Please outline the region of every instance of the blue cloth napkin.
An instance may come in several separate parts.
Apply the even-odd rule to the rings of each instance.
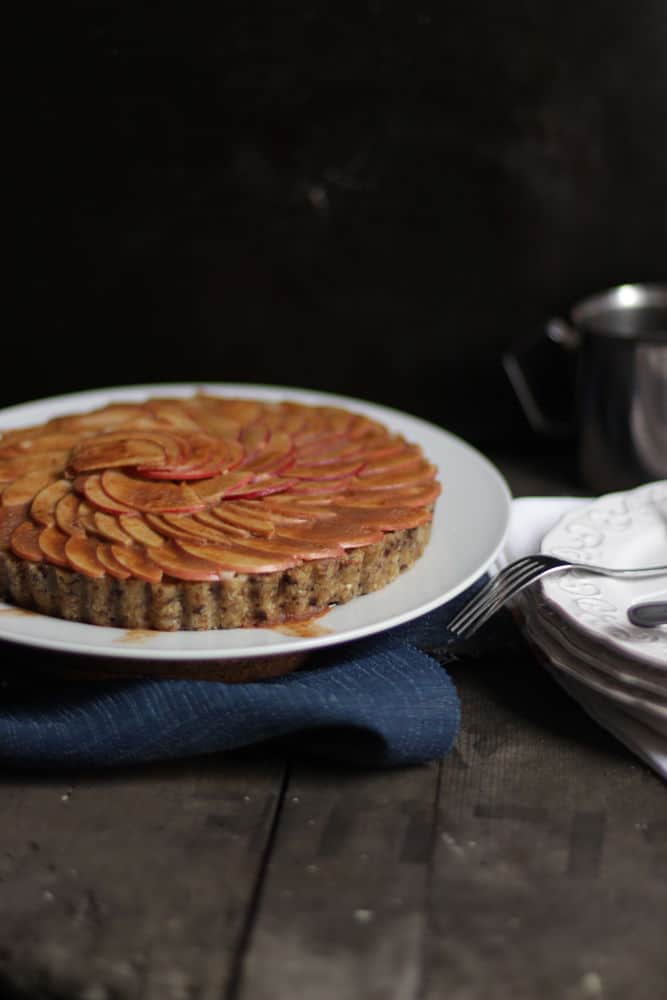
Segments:
[[[17,768],[107,767],[226,751],[277,739],[286,740],[303,751],[359,765],[399,766],[439,759],[451,749],[456,738],[460,713],[457,693],[442,664],[452,640],[445,625],[470,591],[451,604],[379,636],[322,650],[312,656],[305,669],[274,679],[239,684],[186,680],[119,680],[82,683],[56,680],[41,672],[39,676],[11,676],[12,644],[0,644],[0,673],[7,668],[0,689],[0,765]],[[31,655],[47,657],[49,653],[34,650]],[[437,649],[439,660],[425,651]]]

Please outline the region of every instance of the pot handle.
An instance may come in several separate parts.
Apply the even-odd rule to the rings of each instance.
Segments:
[[[516,342],[502,355],[502,364],[527,419],[533,430],[542,435],[562,438],[571,436],[575,430],[574,369],[575,351],[579,348],[581,340],[579,332],[565,320],[551,317],[547,322],[543,331],[538,335]]]

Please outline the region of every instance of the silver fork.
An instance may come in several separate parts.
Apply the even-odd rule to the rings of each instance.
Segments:
[[[467,640],[498,611],[506,602],[525,588],[547,574],[568,569],[576,569],[595,574],[611,577],[635,578],[667,575],[667,566],[658,566],[639,568],[612,568],[583,563],[575,563],[544,554],[534,554],[519,559],[505,567],[493,578],[452,618],[447,627],[458,639]]]

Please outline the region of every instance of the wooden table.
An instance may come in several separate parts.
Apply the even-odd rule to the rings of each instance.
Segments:
[[[463,722],[456,749],[442,762],[390,772],[333,768],[266,749],[113,773],[3,777],[0,840],[0,996],[87,1000],[419,1000],[587,1000],[657,1000],[666,993],[667,969],[664,925],[667,912],[667,796],[660,780],[586,717],[537,666],[522,647],[489,658],[455,664],[451,670],[463,701]],[[568,492],[568,481],[545,468],[496,455],[516,494]]]

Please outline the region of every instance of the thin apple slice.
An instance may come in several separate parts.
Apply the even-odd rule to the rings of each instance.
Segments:
[[[290,490],[298,481],[297,479],[278,477],[267,479],[259,479],[245,485],[241,485],[230,489],[224,495],[224,500],[239,499],[246,499],[259,498],[275,494],[283,493]]]
[[[45,432],[18,441],[16,446],[20,451],[32,454],[41,454],[51,452],[67,452],[80,441],[80,434],[71,432]]]
[[[34,521],[43,526],[48,526],[55,523],[55,507],[62,497],[71,492],[71,484],[68,480],[59,479],[45,487],[35,495],[30,508],[31,515]]]
[[[161,422],[180,431],[192,431],[196,432],[200,429],[197,421],[186,410],[181,399],[165,399],[149,399],[145,405],[146,409]]]
[[[180,547],[180,543],[167,543],[159,549],[151,550],[151,559],[159,566],[161,571],[174,578],[189,581],[214,581],[220,578],[220,568],[216,563],[188,552]]]
[[[213,503],[225,496],[238,494],[238,490],[248,483],[252,477],[252,472],[248,469],[236,471],[226,472],[212,478],[198,481],[192,487],[199,497],[208,503]]]
[[[95,522],[95,513],[93,510],[85,500],[79,500],[77,518],[85,532],[93,534],[99,533]]]
[[[388,473],[400,472],[401,476],[408,472],[418,468],[423,460],[420,447],[415,446],[407,446],[395,452],[379,456],[367,460],[366,466],[357,474],[363,479],[373,475]]]
[[[229,544],[249,533],[229,525],[225,525],[218,519],[212,516],[207,521],[205,513],[192,515],[162,515],[163,520],[168,528],[173,528],[175,532],[171,537],[183,538],[187,540],[203,540],[225,544]]]
[[[55,522],[59,529],[67,535],[84,535],[85,531],[79,519],[78,515],[80,502],[77,496],[72,492],[68,492],[55,504]]]
[[[352,508],[341,507],[335,508],[335,512],[341,519],[341,523],[354,523],[385,532],[409,529],[427,523],[431,520],[431,513],[425,508],[415,508],[392,506],[374,506],[360,507]]]
[[[97,511],[93,513],[93,520],[96,533],[109,542],[114,542],[118,544],[127,545],[131,544],[132,538],[120,527],[119,517],[128,515],[114,515]],[[136,511],[132,516],[137,517]]]
[[[90,578],[97,579],[102,578],[105,574],[105,568],[97,557],[97,543],[85,536],[73,535],[68,537],[65,546],[65,555],[72,569]]]
[[[346,462],[333,462],[321,465],[303,464],[297,461],[289,469],[290,476],[302,480],[315,480],[319,482],[349,478],[360,473],[364,466],[364,460],[354,460]]]
[[[101,432],[114,429],[120,424],[125,424],[141,418],[144,412],[141,404],[114,403],[86,414],[78,415],[71,415],[55,419],[49,422],[53,429],[68,431],[82,431]]]
[[[111,469],[105,471],[101,477],[101,484],[104,491],[112,499],[130,509],[153,513],[187,513],[206,507],[205,502],[201,500],[192,488],[183,483],[179,484],[173,483],[148,481],[131,476],[117,470]]]
[[[131,572],[124,567],[113,554],[112,546],[106,543],[98,543],[96,553],[97,558],[109,575],[117,579],[126,580],[132,576]]]
[[[243,427],[240,433],[239,439],[248,460],[257,454],[260,450],[264,448],[268,442],[270,435],[270,429],[264,424],[260,422]]]
[[[425,485],[435,477],[437,471],[435,467],[423,459],[413,470],[410,466],[405,472],[398,470],[394,472],[383,472],[375,474],[371,474],[351,480],[350,487],[354,490],[358,488],[365,490],[400,490],[406,487]]]
[[[48,474],[60,475],[64,471],[68,452],[54,452],[43,454],[23,454],[0,461],[0,481],[9,482],[27,475],[32,472],[40,472]]]
[[[327,558],[340,558],[344,556],[344,550],[339,544],[316,542],[309,538],[295,539],[273,534],[270,539],[249,538],[239,542],[239,547],[254,552],[265,553],[269,555],[286,555],[291,556],[301,561],[308,561]]]
[[[272,433],[264,447],[256,454],[245,461],[243,467],[251,469],[257,479],[261,476],[268,478],[278,476],[288,469],[295,460],[296,454],[291,438],[287,433],[281,431]]]
[[[201,511],[191,515],[196,521],[223,532],[226,536],[235,538],[236,539],[250,537],[250,532],[246,529],[230,523],[223,523],[213,514],[208,511]]]
[[[305,447],[299,445],[299,440],[294,440],[298,451],[297,463],[316,465],[326,465],[350,460],[366,454],[360,441],[351,441],[344,437],[339,436],[327,438],[323,441],[316,440]]]
[[[440,483],[431,482],[423,486],[406,487],[392,491],[376,490],[355,490],[335,499],[339,506],[351,507],[382,506],[397,506],[414,508],[423,506],[428,507],[434,503],[441,491]]]
[[[281,527],[281,535],[291,538],[305,540],[322,544],[338,544],[345,549],[364,546],[381,540],[383,536],[383,531],[360,524],[342,522],[337,519],[330,521],[321,521],[303,526],[299,525]]]
[[[292,519],[296,521],[303,521],[329,519],[332,515],[329,510],[331,498],[327,498],[327,504],[311,504],[294,499],[287,498],[286,502],[280,504],[281,496],[275,500],[271,497],[262,498],[260,510],[264,509],[271,512],[270,516],[274,519],[276,515]]]
[[[93,507],[105,513],[116,515],[137,515],[137,511],[114,499],[103,489],[100,474],[95,473],[87,475],[82,481],[79,476],[74,480],[73,487],[76,492],[82,491],[86,499]]]
[[[290,494],[295,497],[301,495],[309,495],[311,494],[319,496],[331,495],[343,492],[349,488],[350,484],[355,482],[355,477],[348,477],[344,479],[320,480],[301,480],[291,488]]]
[[[42,529],[28,521],[24,521],[13,530],[9,540],[9,546],[12,552],[18,557],[25,560],[33,562],[41,562],[43,558],[43,554],[39,544],[39,536]]]
[[[153,554],[162,550],[156,548],[150,550],[150,557],[143,549],[111,544],[110,549],[111,553],[121,565],[125,569],[138,579],[151,583],[159,583],[162,579],[162,569],[154,562]]]
[[[38,544],[46,561],[54,565],[64,568],[71,568],[66,555],[65,548],[67,540],[70,536],[54,526],[50,526],[42,529],[38,538]]]
[[[290,555],[267,554],[263,555],[239,548],[226,548],[222,546],[192,544],[180,539],[175,545],[190,555],[207,561],[218,568],[218,572],[224,570],[247,574],[262,574],[282,571],[297,566],[300,560]]]
[[[254,513],[233,502],[224,502],[210,510],[222,523],[227,523],[239,527],[257,535],[268,536],[274,533],[275,529],[273,522],[266,516],[261,516],[260,512]]]
[[[135,541],[148,547],[155,547],[164,544],[164,537],[153,530],[149,525],[143,516],[135,517],[126,517],[120,514],[119,522],[122,529]]]
[[[69,468],[75,473],[111,468],[117,468],[129,466],[138,466],[147,464],[160,466],[166,463],[165,449],[154,442],[135,437],[126,437],[119,440],[109,440],[95,438],[83,443],[71,454]]]
[[[32,501],[36,494],[53,482],[53,477],[42,472],[32,472],[8,484],[1,492],[2,504],[7,507],[16,506],[22,506]]]

